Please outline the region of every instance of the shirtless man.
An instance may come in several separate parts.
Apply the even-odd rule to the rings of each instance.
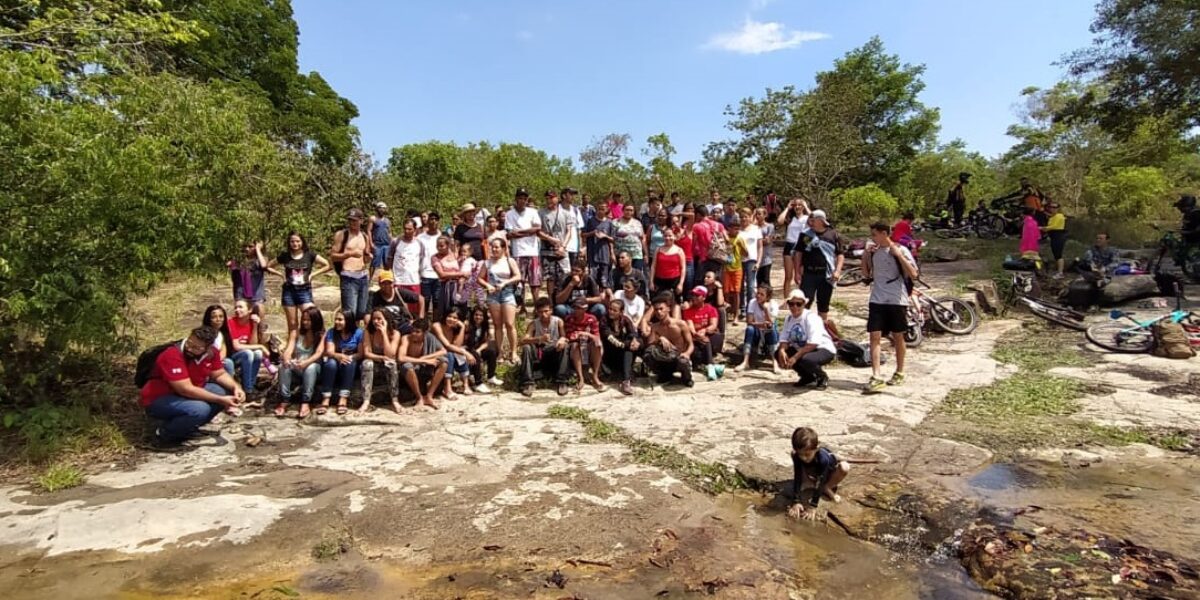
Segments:
[[[355,207],[348,212],[346,228],[339,231],[333,236],[331,258],[335,266],[339,265],[341,303],[343,310],[354,313],[356,321],[361,321],[365,315],[368,308],[368,298],[370,278],[368,266],[372,258],[372,247],[363,226],[364,213]]]
[[[648,370],[656,376],[658,385],[664,385],[672,380],[674,372],[679,371],[683,385],[690,387],[694,385],[691,372],[691,358],[694,348],[692,338],[687,323],[683,320],[672,317],[670,291],[657,295],[653,302],[653,311],[650,321],[650,333],[644,359]]]
[[[430,331],[429,320],[422,318],[412,322],[411,330],[403,335],[398,351],[401,373],[406,384],[417,399],[417,408],[428,407],[432,409],[440,408],[434,399],[434,395],[444,383],[448,365],[445,348]],[[422,394],[420,380],[428,381],[427,393]]]

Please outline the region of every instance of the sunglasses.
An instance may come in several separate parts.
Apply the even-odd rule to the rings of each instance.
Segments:
[[[800,301],[790,301],[786,303],[790,307],[802,307],[806,304],[805,303]]]

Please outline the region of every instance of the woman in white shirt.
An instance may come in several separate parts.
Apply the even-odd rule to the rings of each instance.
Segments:
[[[762,233],[763,244],[756,277],[757,286],[771,286],[771,269],[773,265],[772,250],[775,238],[775,224],[767,219],[766,209],[758,209],[755,213],[755,222]]]
[[[817,312],[806,308],[807,298],[803,292],[797,289],[790,293],[787,300],[789,315],[782,328],[780,344],[777,354],[777,358],[783,367],[793,369],[799,376],[799,380],[792,385],[796,387],[805,387],[814,383],[817,390],[825,390],[828,386],[828,377],[822,367],[833,360],[836,350],[832,339]]]
[[[753,214],[749,209],[743,209],[741,214],[743,226],[736,236],[744,243],[745,253],[742,258],[743,278],[738,300],[738,312],[744,317],[750,303],[754,298],[756,286],[758,265],[764,249],[763,234],[758,222],[751,216],[764,209],[756,209]]]
[[[743,359],[740,365],[735,368],[735,372],[741,372],[749,368],[752,356],[756,353],[760,343],[765,347],[763,354],[772,357],[774,372],[780,374],[785,373],[775,358],[779,342],[778,331],[776,327],[776,320],[779,315],[779,306],[771,299],[772,291],[769,286],[760,286],[756,291],[754,299],[750,301],[746,314],[746,328],[743,346]]]
[[[799,287],[798,267],[799,261],[802,254],[797,248],[798,243],[802,235],[808,228],[808,218],[810,211],[807,202],[800,198],[793,198],[787,207],[780,216],[777,223],[778,227],[785,227],[785,244],[783,249],[784,265],[784,273],[783,290],[789,290],[794,286]]]
[[[645,300],[637,294],[637,281],[632,278],[626,278],[623,283],[623,289],[619,290],[613,294],[613,298],[622,300],[624,304],[624,312],[634,324],[640,323],[646,308]]]

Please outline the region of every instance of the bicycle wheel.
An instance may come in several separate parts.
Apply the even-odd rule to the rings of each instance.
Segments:
[[[851,267],[844,270],[841,277],[836,284],[839,287],[845,287],[862,283],[864,278],[861,267]]]
[[[1082,319],[1082,315],[1074,311],[1068,310],[1064,310],[1034,301],[1026,299],[1027,305],[1034,314],[1056,324],[1078,331],[1086,331],[1087,327]]]
[[[1000,237],[1004,234],[1005,224],[1005,220],[998,215],[993,215],[983,219],[976,230],[981,239],[996,239]]]
[[[921,326],[916,324],[911,324],[905,332],[904,336],[905,342],[907,347],[917,347],[923,342],[924,336]]]
[[[965,301],[955,298],[944,297],[933,299],[929,306],[930,315],[936,327],[945,332],[956,335],[967,335],[976,329],[979,323],[978,317],[973,307]]]
[[[935,231],[935,236],[942,239],[952,239],[964,237],[964,234],[958,228],[948,228],[946,229],[939,229]]]
[[[1145,353],[1150,351],[1154,345],[1154,339],[1149,329],[1135,327],[1116,321],[1111,321],[1094,325],[1086,329],[1085,335],[1090,342],[1105,349],[1115,352],[1124,353]]]

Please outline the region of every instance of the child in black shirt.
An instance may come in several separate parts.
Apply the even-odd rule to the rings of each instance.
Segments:
[[[841,501],[836,490],[849,471],[849,464],[840,460],[826,448],[820,447],[817,433],[809,427],[799,427],[792,434],[792,458],[794,470],[794,502],[788,512],[789,517],[811,520],[818,518],[816,508],[822,496],[834,502]]]

